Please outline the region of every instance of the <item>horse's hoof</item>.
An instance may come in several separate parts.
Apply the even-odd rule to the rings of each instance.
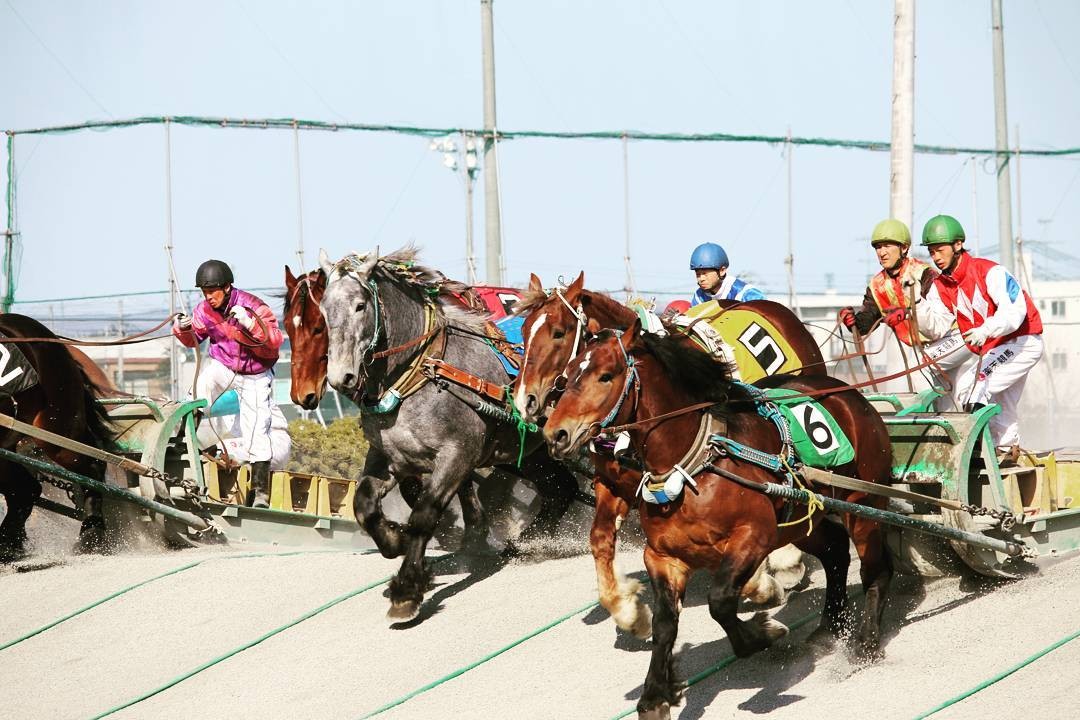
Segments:
[[[109,549],[104,521],[100,518],[94,517],[83,521],[79,537],[72,551],[78,554],[105,554]]]
[[[835,646],[838,634],[836,630],[823,621],[807,638],[807,643],[824,651],[831,651]]]
[[[652,611],[650,607],[644,603],[639,601],[638,615],[633,624],[629,629],[634,636],[642,640],[646,640],[650,638],[652,634]]]
[[[760,611],[753,616],[752,622],[756,623],[769,644],[786,635],[789,631],[787,626],[771,617],[764,611]]]
[[[392,601],[391,606],[387,613],[387,619],[392,623],[405,623],[413,620],[419,615],[420,605],[419,601],[412,600]]]
[[[670,707],[668,703],[664,702],[653,708],[644,709],[639,706],[638,711],[639,720],[670,720]]]
[[[6,543],[0,544],[0,564],[8,564],[16,562],[25,558],[28,554],[22,542],[16,543]]]

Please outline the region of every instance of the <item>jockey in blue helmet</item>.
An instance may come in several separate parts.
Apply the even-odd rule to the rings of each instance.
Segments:
[[[690,268],[695,271],[698,287],[690,300],[693,306],[715,299],[745,301],[766,299],[764,293],[757,288],[727,272],[729,262],[727,254],[721,246],[715,243],[707,242],[696,247],[691,255]]]

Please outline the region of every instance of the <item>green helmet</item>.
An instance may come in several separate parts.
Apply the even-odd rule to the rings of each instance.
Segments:
[[[963,228],[957,220],[951,216],[945,215],[939,215],[930,219],[924,227],[922,245],[929,246],[943,244],[950,244],[957,241],[965,241],[965,234]]]
[[[879,242],[895,242],[905,247],[909,247],[911,243],[910,231],[904,222],[891,218],[879,222],[874,228],[871,238],[872,247]]]

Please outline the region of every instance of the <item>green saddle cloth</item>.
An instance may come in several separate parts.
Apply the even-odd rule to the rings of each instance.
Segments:
[[[800,395],[789,400],[783,398],[795,394],[789,389],[768,389],[764,391],[768,398],[778,406],[788,422],[796,452],[802,462],[812,467],[821,468],[837,467],[853,461],[855,455],[853,446],[829,411],[818,402]]]

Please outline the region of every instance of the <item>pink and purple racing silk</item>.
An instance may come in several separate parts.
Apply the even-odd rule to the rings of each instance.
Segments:
[[[179,330],[174,326],[173,333],[184,346],[195,347],[204,340],[209,339],[208,355],[232,370],[243,375],[259,374],[273,367],[278,358],[278,351],[283,341],[283,336],[273,311],[257,296],[233,286],[222,313],[214,310],[205,299],[194,308],[192,315],[192,327],[188,330]],[[261,319],[262,323],[257,320],[250,331],[245,331],[228,311],[236,305],[244,307],[254,316]]]

